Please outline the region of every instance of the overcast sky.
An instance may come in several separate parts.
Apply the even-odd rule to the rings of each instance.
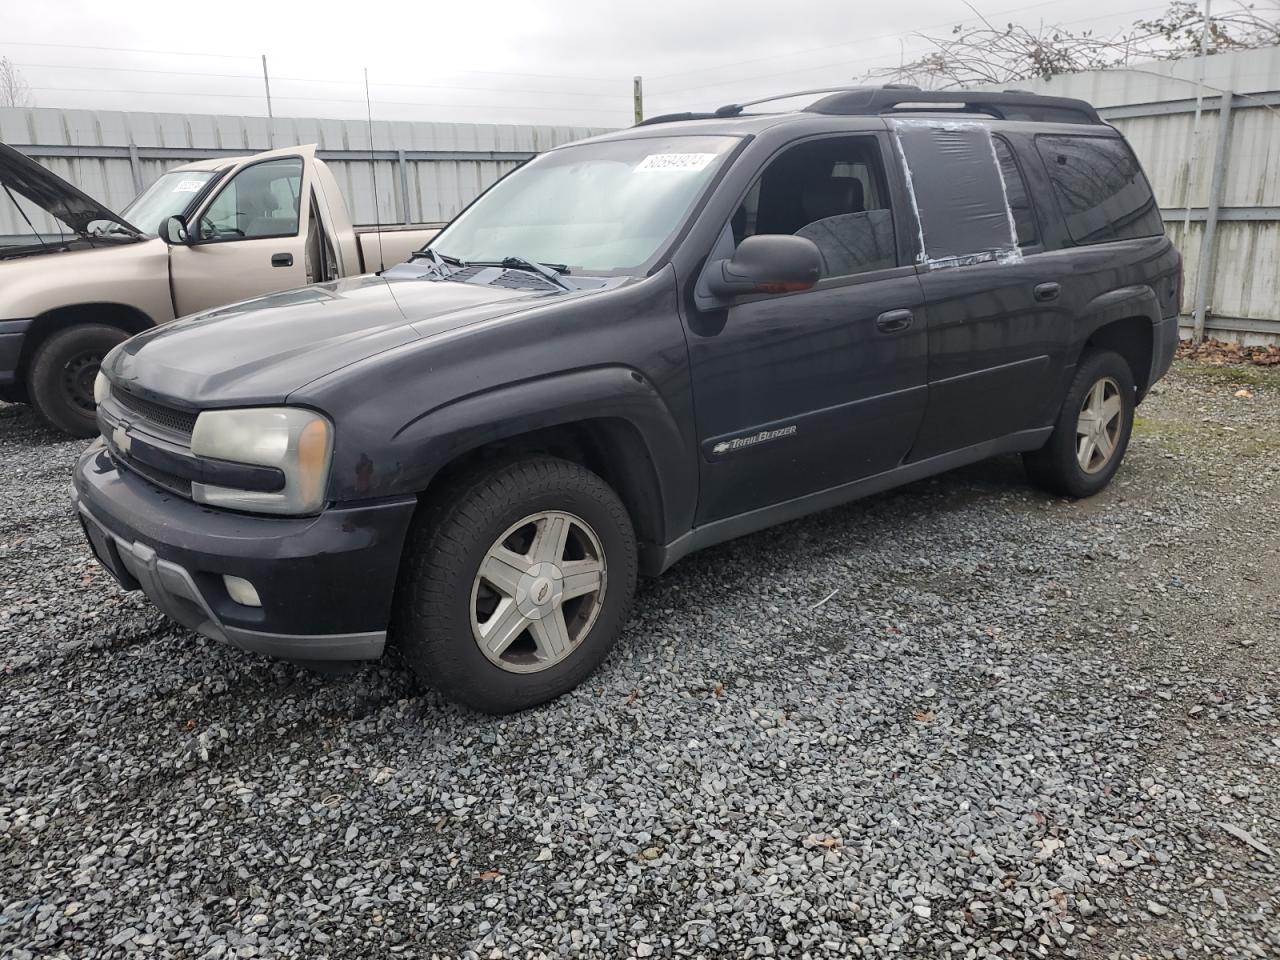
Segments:
[[[176,3],[171,0],[63,0],[44,4],[3,2],[0,54],[16,62],[39,106],[265,115],[260,55],[267,54],[276,116],[364,117],[363,67],[369,70],[374,118],[470,122],[511,122],[619,126],[630,123],[632,76],[644,76],[646,115],[676,110],[705,109],[770,93],[850,82],[870,69],[909,60],[927,46],[918,33],[941,35],[976,18],[962,0],[910,0],[906,2],[814,0],[649,0],[622,4],[599,0],[398,0],[377,2],[256,2]],[[1051,23],[1108,32],[1165,9],[1160,0],[975,0],[975,7],[995,22]]]

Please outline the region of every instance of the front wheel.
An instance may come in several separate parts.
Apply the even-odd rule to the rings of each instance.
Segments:
[[[496,466],[461,483],[417,521],[408,549],[397,614],[395,643],[419,679],[466,706],[488,713],[509,713],[551,700],[577,686],[600,664],[621,632],[635,594],[637,551],[631,521],[619,497],[600,477],[576,464],[545,456]]]
[[[101,362],[107,353],[130,336],[128,332],[107,324],[79,324],[53,333],[37,350],[28,377],[28,393],[36,409],[51,426],[75,437],[87,438],[97,434],[94,394],[94,384]]]
[[[1055,493],[1075,498],[1092,496],[1107,486],[1119,468],[1131,435],[1136,399],[1136,392],[1132,373],[1126,359],[1111,351],[1092,351],[1085,354],[1067,391],[1054,431],[1042,449],[1022,455],[1028,474],[1035,483]]]

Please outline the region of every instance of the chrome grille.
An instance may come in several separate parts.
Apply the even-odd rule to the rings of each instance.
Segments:
[[[197,415],[138,397],[114,386],[111,390],[112,399],[123,409],[133,414],[143,421],[154,424],[173,433],[189,437],[193,431]]]

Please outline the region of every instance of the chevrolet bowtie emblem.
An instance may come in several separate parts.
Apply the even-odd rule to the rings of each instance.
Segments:
[[[122,454],[127,455],[130,453],[131,443],[131,439],[127,431],[127,425],[123,424],[118,424],[113,428],[112,435],[112,441],[114,445]]]

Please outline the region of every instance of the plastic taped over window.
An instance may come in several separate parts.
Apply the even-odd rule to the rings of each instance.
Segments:
[[[1014,220],[991,134],[985,124],[963,121],[895,118],[889,121],[899,151],[920,232],[921,261],[935,268],[991,261],[1013,262],[1021,259]]]

